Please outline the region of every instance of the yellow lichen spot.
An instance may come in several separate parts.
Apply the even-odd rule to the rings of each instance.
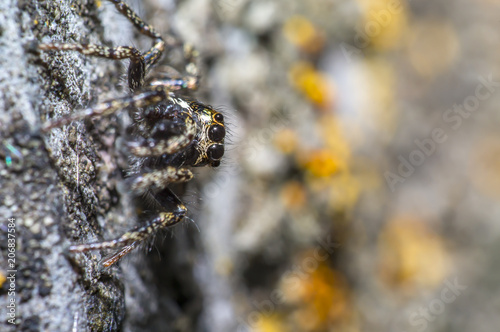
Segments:
[[[38,25],[39,21],[36,19],[33,21],[34,25]]]
[[[261,315],[261,317],[255,325],[256,325],[252,330],[252,331],[257,332],[279,332],[286,331],[282,319],[283,318],[278,315],[274,314],[275,315]]]
[[[459,50],[459,44],[454,30],[451,24],[439,21],[421,22],[412,28],[407,39],[407,44],[408,56],[411,64],[417,73],[424,77],[435,77],[451,67],[457,57]]]
[[[97,8],[100,8],[102,6],[102,2],[100,0],[96,0],[95,3]]]
[[[324,142],[327,148],[335,154],[339,168],[343,169],[347,168],[347,164],[350,158],[351,150],[348,143],[345,139],[339,123],[338,119],[330,114],[321,117],[318,121],[318,125]]]
[[[328,177],[334,175],[338,170],[338,166],[339,164],[335,155],[334,155],[328,150],[322,149],[320,150],[315,150],[311,152],[307,155],[306,160],[304,166],[314,177]]]
[[[381,234],[378,241],[379,259],[379,274],[382,280],[392,289],[396,286],[410,293],[421,287],[434,287],[440,284],[446,276],[448,268],[448,257],[445,250],[442,238],[431,231],[423,221],[410,218],[397,218],[389,222]]]
[[[2,288],[4,283],[5,283],[6,279],[7,280],[5,275],[4,275],[3,271],[0,271],[0,288]]]
[[[306,191],[303,185],[296,181],[291,181],[284,185],[281,191],[281,198],[284,205],[287,209],[292,210],[296,210],[301,208],[305,206],[307,198],[306,195]]]
[[[406,29],[407,23],[407,13],[404,1],[394,0],[358,0],[363,16],[363,20],[356,30],[356,40],[359,45],[355,46],[362,47],[369,44],[377,50],[382,51],[392,49],[399,44]]]
[[[332,82],[323,73],[316,71],[312,64],[308,62],[298,62],[293,65],[289,71],[289,79],[291,83],[296,89],[302,93],[311,101],[319,107],[323,109],[326,109],[330,108],[332,103],[335,92],[335,88]]]
[[[277,149],[286,154],[290,154],[291,153],[297,149],[298,141],[296,133],[293,130],[289,129],[283,129],[276,133],[275,137],[274,138],[274,144],[277,148]]]
[[[348,325],[352,325],[354,317],[349,288],[345,278],[338,272],[332,269],[324,263],[314,258],[316,254],[314,250],[310,250],[305,252],[298,261],[299,265],[305,267],[303,271],[304,275],[291,276],[287,275],[287,280],[282,280],[281,286],[286,302],[294,308],[293,313],[289,316],[298,331],[321,331],[328,327],[336,327]]]
[[[317,53],[323,48],[324,44],[324,40],[323,33],[318,30],[309,20],[304,17],[299,15],[296,15],[289,18],[285,23],[283,27],[283,32],[288,41],[294,45],[309,53]]]

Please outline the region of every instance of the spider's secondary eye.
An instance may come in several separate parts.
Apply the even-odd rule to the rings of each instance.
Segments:
[[[207,154],[210,160],[217,160],[221,159],[224,154],[224,146],[221,144],[212,144],[208,149]]]
[[[222,123],[223,123],[224,119],[223,115],[220,113],[216,113],[214,116],[214,118],[217,122]]]
[[[219,142],[223,140],[225,136],[225,129],[223,126],[219,125],[213,125],[209,128],[208,135],[211,141]]]

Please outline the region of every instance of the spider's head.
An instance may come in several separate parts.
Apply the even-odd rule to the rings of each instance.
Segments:
[[[195,139],[196,144],[194,146],[196,150],[197,157],[192,166],[202,166],[209,165],[213,167],[219,166],[224,153],[224,140],[226,133],[223,115],[212,108],[193,101],[190,106],[193,110],[195,115],[199,130]]]

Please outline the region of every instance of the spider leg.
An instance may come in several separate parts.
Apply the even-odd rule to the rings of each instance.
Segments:
[[[156,216],[148,221],[145,225],[134,228],[125,233],[121,236],[112,240],[85,244],[73,245],[69,248],[69,252],[85,252],[95,250],[122,248],[104,260],[103,265],[109,266],[115,263],[121,258],[134,249],[135,247],[149,239],[156,234],[158,230],[164,229],[173,226],[183,220],[187,212],[187,210],[180,200],[169,188],[165,188],[164,190],[156,194],[150,194],[159,204],[160,208]],[[172,212],[167,211],[172,204],[176,205]]]
[[[123,15],[137,28],[140,33],[153,39],[153,45],[151,49],[144,54],[146,73],[150,67],[157,63],[165,49],[166,44],[171,47],[179,45],[179,43],[175,37],[168,35],[165,39],[150,25],[145,22],[126,4],[120,0],[107,0],[113,3],[119,12]],[[183,81],[190,82],[185,86],[191,89],[196,89],[198,82],[198,69],[196,65],[196,61],[199,55],[195,48],[188,44],[184,44],[184,57],[187,61],[186,70],[189,76],[183,79]]]
[[[157,62],[163,52],[164,52],[166,43],[170,46],[175,46],[180,43],[172,36],[168,36],[166,42],[163,38],[153,27],[145,22],[126,4],[120,0],[107,0],[113,3],[119,12],[123,15],[137,28],[139,32],[153,39],[153,47],[148,52],[144,54],[146,70]],[[195,48],[188,44],[184,44],[184,56],[188,63],[186,67],[187,74],[197,77],[198,75],[198,70],[195,63],[198,56],[199,55]]]
[[[159,86],[163,87],[169,91],[175,91],[183,89],[197,90],[199,83],[198,77],[192,76],[184,76],[186,77],[174,78],[164,78],[152,80],[149,85],[154,87]]]
[[[157,62],[165,49],[165,42],[160,34],[153,27],[142,20],[128,5],[123,2],[119,0],[107,0],[115,4],[115,6],[119,12],[123,15],[137,28],[140,33],[153,39],[153,45],[151,49],[147,52],[144,55],[146,70]]]
[[[146,23],[127,5],[121,1],[117,0],[108,0],[114,4],[118,11],[122,14],[143,34],[153,39],[153,45],[150,50],[143,54],[137,49],[133,47],[121,46],[112,48],[93,44],[71,44],[59,43],[39,44],[38,49],[45,51],[51,50],[56,51],[76,51],[89,56],[94,56],[116,60],[130,59],[130,63],[128,71],[128,81],[129,87],[133,92],[144,85],[144,78],[149,68],[157,62],[160,58],[165,49],[165,42],[160,34],[151,26]]]
[[[186,61],[185,70],[187,75],[183,76],[179,75],[173,68],[165,66],[159,68],[159,70],[148,79],[147,85],[155,87],[156,86],[161,86],[170,91],[174,91],[184,89],[196,90],[199,85],[199,79],[198,68],[196,64],[196,61],[198,57],[198,53],[190,44],[184,44],[184,58]]]
[[[93,56],[116,60],[130,59],[130,63],[128,71],[128,81],[130,89],[133,91],[144,85],[145,69],[146,64],[145,59],[139,50],[133,47],[123,46],[119,46],[114,48],[92,44],[78,44],[56,43],[50,43],[46,44],[39,44],[38,49],[45,51],[75,51],[88,56]]]
[[[129,245],[126,246],[120,250],[105,258],[99,263],[101,266],[106,268],[114,264],[120,260],[123,257],[135,249],[139,244],[138,242],[134,242]]]
[[[143,157],[160,156],[166,154],[172,154],[188,146],[193,140],[197,131],[197,126],[191,115],[185,113],[185,117],[183,125],[183,130],[173,136],[170,132],[171,128],[157,129],[155,133],[155,137],[152,139],[143,139],[139,141],[129,143],[128,146],[130,149],[131,153],[138,157]]]
[[[166,187],[170,183],[180,183],[189,181],[193,178],[193,174],[189,169],[183,168],[176,168],[171,166],[167,166],[166,168],[155,170],[151,172],[142,174],[136,177],[133,182],[132,187],[133,190],[138,193],[143,193],[149,190],[156,191]]]
[[[110,115],[119,110],[129,107],[143,108],[160,102],[166,98],[165,90],[158,88],[157,89],[149,90],[130,96],[115,99],[100,103],[94,106],[55,120],[45,123],[42,127],[42,131],[46,132],[54,128],[69,124],[73,121],[80,120],[85,118]]]

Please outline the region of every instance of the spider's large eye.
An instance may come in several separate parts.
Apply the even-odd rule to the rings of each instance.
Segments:
[[[224,119],[223,115],[220,113],[216,113],[214,116],[214,118],[217,122],[222,123],[223,123]]]
[[[212,144],[208,149],[207,154],[210,160],[214,161],[216,160],[220,160],[224,154],[224,146],[221,144]]]
[[[225,136],[225,129],[223,126],[219,125],[213,125],[209,128],[208,135],[211,141],[219,142],[223,140]]]

